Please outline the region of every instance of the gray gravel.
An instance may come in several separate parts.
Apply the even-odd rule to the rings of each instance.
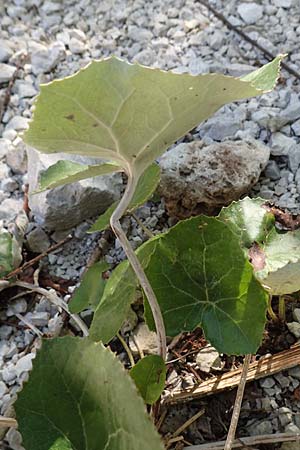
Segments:
[[[45,1],[41,0],[15,0],[0,3],[0,97],[4,96],[8,85],[20,64],[11,98],[0,125],[0,220],[8,228],[23,206],[23,190],[27,181],[25,149],[19,134],[25,127],[31,115],[33,98],[39,90],[40,83],[71,74],[88,63],[91,58],[100,58],[112,54],[147,65],[195,74],[218,71],[237,76],[246,73],[254,66],[266,62],[263,55],[213,16],[195,0],[161,0],[127,2],[123,0],[108,1],[84,0]],[[300,86],[293,76],[283,71],[282,82],[275,91],[262,97],[224,107],[216,115],[200,126],[189,136],[190,140],[202,138],[206,145],[217,141],[255,138],[271,148],[270,161],[251,194],[261,196],[294,213],[299,213],[300,175]],[[41,333],[56,335],[61,325],[61,313],[43,298],[31,308],[28,296],[12,302],[0,312],[0,320],[4,323],[0,327],[0,413],[3,414],[31,368],[31,360],[39,340],[36,333],[25,325],[23,319],[30,323]],[[274,54],[289,52],[289,65],[300,72],[299,40],[300,36],[300,4],[298,0],[264,0],[257,2],[239,2],[235,0],[211,0],[210,3],[220,11],[235,25],[242,28],[248,35]],[[299,430],[299,402],[285,404],[284,391],[298,388],[300,380],[299,368],[294,368],[286,374],[261,381],[269,384],[261,387],[273,412],[267,420],[250,424],[252,433]],[[78,237],[67,246],[51,255],[47,262],[51,274],[77,280],[90,254],[96,247],[99,237],[82,236],[90,221],[77,228]],[[138,211],[139,218],[152,230],[164,230],[173,223],[166,216],[163,202],[147,205]],[[44,248],[62,237],[63,233],[54,233],[46,239],[33,222],[29,229],[28,242],[39,241]],[[124,224],[130,231],[132,243],[137,247],[146,237],[133,219],[125,219]],[[114,264],[125,257],[117,241],[105,258]],[[12,430],[8,437],[11,450],[20,450],[18,436]],[[294,321],[289,324],[290,331],[299,337],[299,317],[295,314]]]

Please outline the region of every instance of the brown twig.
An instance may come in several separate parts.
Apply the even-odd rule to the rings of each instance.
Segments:
[[[72,235],[68,235],[66,238],[48,248],[47,250],[24,264],[8,274],[4,278],[3,276],[3,280],[8,280],[18,275],[23,272],[23,271],[29,267],[30,267],[52,252],[59,248],[67,242],[71,240],[73,237]]]
[[[232,24],[223,14],[218,11],[205,0],[196,0],[201,4],[207,8],[210,11],[220,20],[231,30],[232,30],[238,34],[246,41],[259,50],[265,55],[267,59],[273,60],[277,56],[274,55],[268,50],[251,38],[243,31]],[[300,81],[300,74],[294,69],[284,62],[282,62],[282,67],[287,71],[294,76]]]
[[[245,357],[241,376],[238,388],[236,397],[233,411],[230,425],[227,437],[225,444],[224,450],[232,450],[232,445],[234,441],[237,427],[239,419],[242,402],[245,388],[247,380],[247,375],[252,355],[248,353]]]
[[[250,446],[262,444],[270,444],[284,442],[300,441],[300,433],[275,433],[277,434],[269,435],[271,434],[266,435],[250,436],[238,439],[233,442],[232,448],[243,448],[246,444],[246,446]],[[225,441],[211,443],[196,445],[185,447],[184,450],[224,450]]]

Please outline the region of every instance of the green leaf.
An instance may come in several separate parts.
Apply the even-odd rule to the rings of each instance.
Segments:
[[[19,394],[15,404],[18,426],[23,438],[23,445],[28,450],[164,450],[159,436],[146,412],[142,399],[138,396],[134,384],[114,355],[101,344],[97,344],[87,339],[65,337],[43,341],[42,348],[37,354],[29,380]]]
[[[36,101],[33,121],[23,135],[27,144],[45,153],[65,152],[103,158],[116,162],[128,172],[129,168],[138,179],[146,168],[172,144],[190,130],[209,117],[222,106],[227,103],[259,95],[272,89],[276,84],[282,55],[271,63],[242,79],[216,74],[207,74],[195,76],[188,74],[177,74],[125,62],[114,57],[92,62],[76,74],[41,86],[41,91]]]
[[[250,248],[254,242],[259,243],[263,242],[270,230],[274,227],[275,219],[273,214],[269,212],[264,208],[265,200],[259,198],[253,199],[247,197],[242,200],[233,203],[229,206],[222,209],[219,215],[219,219],[226,223],[231,230],[238,236],[243,247]]]
[[[61,160],[51,166],[41,174],[40,183],[40,189],[36,192],[39,192],[66,184],[101,175],[103,175],[121,170],[121,168],[116,164],[112,163],[108,164],[90,165],[84,165],[80,164],[70,161],[65,160]]]
[[[199,325],[203,328],[206,338],[220,353],[235,354],[255,353],[261,341],[264,328],[267,299],[266,293],[253,274],[253,269],[243,252],[236,236],[225,224],[215,218],[201,217],[196,217],[179,223],[162,236],[157,242],[155,249],[145,270],[156,295],[161,308],[168,336],[174,336],[183,331],[190,331]],[[149,328],[154,329],[151,313],[146,301],[146,310],[145,315]]]
[[[257,272],[257,276],[261,279],[264,285],[267,285],[273,295],[281,295],[293,293],[300,290],[300,230],[298,230],[281,234],[274,228],[267,237],[262,249],[265,255],[265,266],[263,270]]]
[[[149,355],[138,361],[138,363],[130,370],[130,374],[134,381],[140,393],[144,400],[148,404],[154,404],[159,398],[164,389],[165,385],[166,375],[166,366],[164,360],[160,356],[156,355]]]
[[[69,308],[71,313],[78,313],[85,309],[90,308],[93,310],[95,310],[99,303],[102,297],[106,282],[104,278],[103,280],[102,274],[109,269],[109,265],[105,261],[101,261],[92,265],[84,274],[79,287],[75,291],[70,303],[69,304]]]
[[[128,212],[132,212],[137,208],[142,205],[152,196],[156,189],[160,179],[160,169],[158,164],[154,163],[146,169],[144,173],[140,178],[137,185],[135,192],[131,201],[128,208]],[[109,227],[110,218],[117,206],[119,202],[114,202],[110,207],[104,214],[100,215],[97,220],[89,230],[88,232],[102,231]]]
[[[6,275],[14,269],[18,267],[22,259],[21,249],[15,237],[11,235],[8,231],[3,228],[0,228],[0,278]]]
[[[134,301],[136,297],[136,293],[138,282],[132,269],[127,260],[125,260],[116,267],[106,284],[102,298],[95,312],[90,330],[90,336],[92,340],[108,343],[118,332],[129,313],[130,306]],[[147,266],[150,257],[156,243],[156,237],[143,244],[138,250],[137,253],[143,267]]]

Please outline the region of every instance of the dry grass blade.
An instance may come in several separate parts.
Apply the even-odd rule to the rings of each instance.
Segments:
[[[174,391],[164,398],[164,403],[166,404],[177,403],[183,401],[190,401],[194,399],[216,394],[225,390],[234,388],[239,384],[241,373],[241,369],[237,369],[211,378],[203,382],[192,389],[188,390],[179,389]],[[262,357],[260,360],[250,364],[247,376],[247,382],[262,378],[296,366],[300,364],[300,344],[298,343],[289,349],[274,355]]]

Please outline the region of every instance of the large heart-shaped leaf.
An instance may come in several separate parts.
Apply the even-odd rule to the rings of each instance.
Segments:
[[[74,162],[65,160],[61,160],[51,166],[41,174],[40,183],[40,188],[38,192],[57,187],[66,184],[71,183],[93,177],[107,174],[121,170],[121,169],[117,164],[113,163],[108,164],[88,165],[79,164]]]
[[[143,402],[139,396],[132,380],[112,353],[101,344],[97,344],[87,339],[66,337],[44,341],[42,347],[33,363],[33,368],[28,381],[19,395],[15,407],[19,427],[26,450],[163,450],[162,442],[145,410]]]
[[[113,57],[100,61],[94,61],[73,76],[41,86],[41,91],[35,105],[34,118],[24,136],[25,142],[37,149],[47,153],[60,152],[71,153],[104,158],[116,162],[126,170],[134,172],[136,179],[160,155],[174,142],[211,115],[226,103],[262,94],[272,89],[277,81],[282,55],[272,62],[242,79],[216,74],[207,74],[195,76],[187,74],[177,74],[156,69],[151,69],[135,64],[130,64]]]
[[[130,212],[134,211],[137,208],[142,205],[152,196],[156,189],[160,179],[160,168],[157,163],[152,163],[145,171],[138,181],[136,189],[132,199],[128,207],[127,211]],[[88,232],[102,231],[109,227],[110,218],[112,214],[116,208],[119,202],[114,202],[97,220],[89,230]]]
[[[243,247],[250,248],[253,243],[262,243],[265,239],[269,232],[274,226],[275,220],[274,215],[264,208],[265,200],[258,198],[252,199],[247,197],[242,200],[231,203],[231,205],[222,209],[218,217],[227,224],[230,228],[239,238]]]
[[[300,230],[284,233],[278,233],[275,228],[274,228],[267,237],[262,248],[265,258],[265,267],[257,273],[258,276],[262,281],[270,290],[273,295],[281,295],[293,293],[300,290]]]
[[[197,217],[179,223],[157,241],[155,249],[145,270],[155,292],[163,314],[167,335],[174,336],[183,331],[190,331],[200,325],[203,329],[207,340],[220,352],[231,354],[238,354],[255,353],[261,341],[265,323],[265,316],[267,301],[267,294],[254,276],[253,269],[240,246],[235,234],[222,222],[214,218],[202,217]],[[149,326],[153,330],[153,323],[150,310],[146,302],[146,318]]]
[[[165,386],[166,374],[166,366],[164,360],[158,355],[148,355],[140,360],[130,371],[130,374],[134,381],[140,393],[144,400],[148,404],[154,404],[159,398],[163,391]]]

